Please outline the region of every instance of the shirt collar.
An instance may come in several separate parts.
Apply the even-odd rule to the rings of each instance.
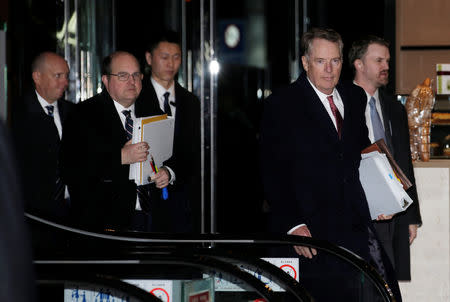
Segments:
[[[375,99],[378,104],[379,100],[379,89],[376,89],[375,94],[374,92],[373,96]],[[364,89],[363,89],[366,94],[367,98],[367,103],[369,102],[371,97],[372,97],[372,95],[371,95]],[[357,82],[353,81],[354,84],[362,88]]]
[[[38,90],[35,90],[37,97],[38,100],[41,106],[44,110],[45,113],[47,113],[46,105],[47,106],[54,106],[54,110],[58,111],[58,102],[56,101],[52,103],[47,102],[37,91]]]
[[[162,99],[164,94],[164,93],[169,92],[170,94],[169,98],[173,98],[174,99],[175,95],[175,91],[174,87],[175,85],[174,81],[173,84],[167,89],[165,88],[161,85],[152,77],[151,78],[151,83],[152,83],[156,93],[158,99]]]
[[[307,77],[308,80],[311,85],[318,96],[320,100],[324,100],[325,99],[329,96],[332,95],[335,100],[337,96],[336,92],[336,88],[333,88],[332,94],[325,94],[316,88],[314,84],[310,81],[309,77]]]
[[[115,102],[113,102],[118,113],[121,114],[123,110],[131,110],[132,117],[133,115],[134,117],[135,105],[134,103],[128,107],[126,108],[118,102],[114,100],[113,101]]]

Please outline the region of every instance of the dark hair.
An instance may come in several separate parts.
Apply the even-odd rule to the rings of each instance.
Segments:
[[[311,51],[312,45],[314,39],[323,39],[338,44],[339,49],[341,57],[343,53],[343,42],[341,37],[339,33],[332,29],[326,28],[313,28],[303,34],[301,42],[302,54],[308,58]]]
[[[352,70],[355,71],[354,62],[358,59],[362,59],[365,55],[370,44],[378,44],[385,47],[389,48],[389,42],[384,39],[377,36],[371,35],[369,35],[353,42],[348,55],[349,63]]]
[[[167,42],[176,44],[180,46],[180,37],[178,33],[174,31],[170,30],[164,30],[152,35],[146,46],[146,52],[154,53],[153,52],[155,48],[157,48],[158,44],[161,42]]]
[[[138,64],[139,65],[138,61],[135,57],[135,56],[130,53],[123,51],[116,51],[105,57],[102,62],[101,71],[101,75],[110,75],[112,71],[111,70],[111,66],[113,59],[117,56],[126,54],[134,58]]]

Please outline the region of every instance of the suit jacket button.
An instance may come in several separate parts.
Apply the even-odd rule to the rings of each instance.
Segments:
[[[343,153],[338,153],[338,158],[339,160],[343,160],[344,156],[343,157]]]

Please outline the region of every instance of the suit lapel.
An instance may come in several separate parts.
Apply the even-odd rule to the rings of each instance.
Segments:
[[[391,115],[389,106],[388,105],[388,101],[381,90],[379,90],[379,97],[381,109],[383,117],[383,122],[385,135],[386,139],[386,143],[392,154],[394,154],[395,150],[393,148],[391,130],[390,114]]]
[[[342,86],[338,84],[336,88],[337,89],[342,100],[344,105],[344,117],[342,133],[342,137],[343,139],[346,133],[350,133],[349,128],[350,126],[351,128],[351,117],[352,113],[351,112],[351,108],[352,104],[350,102],[351,98],[346,90],[342,88]]]
[[[159,105],[159,101],[156,94],[155,90],[151,82],[150,78],[148,78],[144,81],[147,83],[143,89],[135,104],[135,112],[137,117],[143,117],[164,114]]]
[[[122,145],[127,142],[127,135],[121,120],[113,102],[112,98],[105,91],[102,100],[104,109],[101,114],[103,115],[104,125],[110,125],[111,133],[113,140],[118,142]]]
[[[44,130],[49,131],[50,129],[52,135],[54,136],[56,141],[60,140],[59,134],[53,118],[46,113],[39,102],[35,91],[33,90],[28,100],[29,100],[28,104],[27,105],[30,113],[32,117],[36,119],[38,124],[41,124],[45,126]]]
[[[339,140],[339,138],[335,126],[323,104],[319,98],[317,94],[307,79],[306,75],[304,72],[300,77],[298,81],[303,90],[304,90],[302,94],[300,91],[299,95],[304,95],[305,99],[301,102],[298,102],[300,107],[304,106],[305,110],[309,113],[309,116],[315,120],[314,124],[321,128],[324,133],[330,137],[331,141],[335,141]],[[345,124],[345,118],[344,120],[344,126]]]

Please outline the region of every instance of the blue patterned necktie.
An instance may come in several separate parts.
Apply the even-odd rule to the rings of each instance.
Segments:
[[[148,187],[147,185],[140,185],[142,186],[137,186],[137,192],[139,203],[141,208],[144,212],[149,213],[150,207],[150,199]],[[133,129],[133,121],[131,117],[131,110],[123,110],[122,112],[125,116],[126,117],[125,124],[125,128],[128,140],[132,139]]]
[[[166,92],[165,94],[164,92],[164,111],[168,116],[172,116],[172,113],[171,108],[169,102],[169,98],[170,92]]]
[[[59,165],[57,161],[56,176],[55,189],[53,198],[57,203],[61,203],[61,205],[64,201],[64,196],[65,186],[60,176]],[[54,119],[54,106],[52,105],[48,105],[44,107],[48,110],[48,115]]]
[[[384,139],[386,141],[384,129],[383,124],[377,111],[375,102],[376,102],[375,98],[371,97],[369,102],[370,110],[370,114],[372,125],[374,137],[374,141],[376,141],[380,139]]]

